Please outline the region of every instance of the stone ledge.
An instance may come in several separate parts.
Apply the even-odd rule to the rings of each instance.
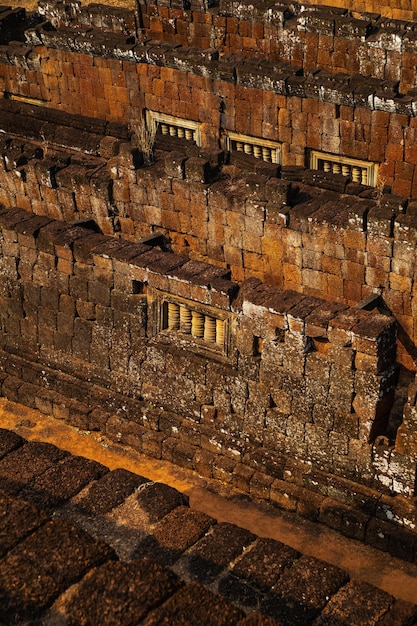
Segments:
[[[141,427],[127,419],[111,415],[101,410],[100,421],[95,421],[94,415],[98,410],[85,409],[86,420],[80,421],[68,398],[51,390],[47,393],[34,387],[35,408],[48,415],[55,415],[71,425],[86,430],[100,430],[112,440],[158,459],[166,459],[182,467],[197,471],[201,475],[219,480],[259,500],[267,501],[282,509],[295,512],[313,521],[318,521],[337,530],[346,536],[363,541],[400,559],[417,563],[417,535],[408,528],[415,528],[416,512],[415,507],[401,499],[384,496],[370,488],[325,472],[316,471],[312,474],[310,469],[292,460],[264,450],[254,450],[249,456],[246,464],[189,444],[186,453],[178,434],[173,437],[172,432],[164,433]],[[13,402],[22,402],[18,389],[24,382],[15,378],[14,386],[16,394],[11,393],[11,381],[5,381],[2,390],[3,395]],[[20,440],[13,443],[9,451],[22,444]],[[386,540],[377,539],[382,533]],[[43,401],[48,395],[48,403]],[[65,411],[60,414],[60,406]]]
[[[295,23],[297,29],[329,35],[342,35],[350,39],[359,38],[364,40],[371,36],[376,39],[387,40],[387,35],[401,39],[413,38],[414,32],[411,23],[403,20],[384,17],[377,13],[360,13],[332,6],[314,6],[282,0],[277,1],[275,5],[259,0],[255,3],[243,2],[239,0],[199,0],[195,1],[185,0],[141,0],[142,12],[154,7],[186,10],[207,13],[217,7],[216,12],[219,16],[277,24],[282,28],[293,29]],[[39,13],[56,25],[66,25],[75,24],[99,28],[114,32],[135,32],[135,17],[133,11],[113,6],[110,12],[105,10],[110,8],[104,4],[93,4],[85,7],[81,3],[68,1],[59,6],[50,3],[46,0],[39,0]]]
[[[303,321],[310,320],[314,309],[326,307],[326,301],[309,297],[293,291],[282,291],[273,286],[262,283],[257,279],[250,279],[242,285],[240,294],[234,294],[237,285],[228,281],[229,271],[207,264],[190,261],[186,256],[178,255],[144,244],[134,244],[109,237],[103,238],[80,225],[65,223],[35,216],[31,213],[19,208],[8,209],[0,207],[0,226],[9,230],[18,229],[21,233],[39,240],[43,249],[57,255],[58,249],[66,248],[72,260],[74,254],[80,254],[81,247],[87,247],[91,264],[98,265],[94,257],[115,258],[120,264],[124,262],[131,268],[140,268],[148,270],[144,278],[160,273],[187,282],[228,294],[232,294],[236,297],[235,310],[244,310],[252,305],[262,308],[272,314],[288,316]],[[360,351],[375,355],[375,349],[384,349],[395,340],[395,322],[391,316],[352,309],[347,312],[337,305],[327,309],[326,316],[321,318],[326,325],[340,327],[339,318],[345,320],[347,315],[352,319],[348,330]],[[367,318],[361,322],[357,324],[357,317]],[[320,315],[313,320],[318,326]],[[289,321],[283,323],[283,329],[288,327]]]
[[[187,70],[214,80],[221,80],[248,87],[257,88],[283,95],[314,99],[339,105],[359,106],[378,111],[403,114],[412,117],[417,116],[417,99],[412,90],[405,95],[398,92],[398,84],[391,81],[382,81],[371,77],[334,74],[320,70],[302,75],[302,69],[266,60],[262,61],[262,71],[255,68],[253,63],[238,55],[228,54],[220,58],[209,50],[200,52],[196,47],[190,56],[190,48],[183,48],[178,44],[162,41],[147,42],[138,44],[129,41],[129,37],[114,34],[110,36],[100,31],[89,31],[83,35],[78,29],[64,28],[57,30],[52,29],[43,24],[38,27],[39,40],[44,46],[92,55],[124,60],[136,63],[149,63],[168,67],[182,71]],[[23,63],[29,68],[35,61],[31,56],[33,48],[18,43],[11,48],[6,45],[0,47],[0,53],[9,64],[16,65]],[[33,40],[33,32],[29,35]]]
[[[242,160],[239,172],[241,182],[245,184],[244,192],[266,203],[266,220],[305,233],[315,230],[316,225],[327,224],[341,228],[356,230],[378,236],[393,237],[399,241],[412,241],[417,219],[412,201],[407,198],[386,193],[379,197],[377,190],[348,182],[340,176],[299,167],[293,173],[292,168],[282,167],[280,173],[270,172],[261,178],[256,173],[256,178],[266,184],[253,186],[252,163]],[[111,167],[132,169],[152,177],[154,171],[157,180],[162,160],[165,165],[174,157],[171,151],[157,153],[157,163],[145,168],[133,163],[135,150],[130,143],[117,141],[120,153],[109,162],[110,172],[101,157],[92,156],[80,158],[69,149],[48,148],[46,157],[39,153],[43,151],[35,140],[32,144],[23,139],[17,140],[11,135],[3,135],[0,141],[0,152],[4,160],[4,172],[6,177],[14,178],[19,173],[21,185],[33,183],[53,189],[61,189],[73,192],[74,186],[79,193],[98,200],[97,206],[106,201],[111,205],[115,203],[114,197],[118,192],[118,178],[111,172]],[[193,164],[208,166],[208,154],[198,160],[185,154],[182,158],[185,165],[186,178],[182,179],[192,185],[206,185],[210,193],[220,193],[236,198],[235,178],[230,177],[216,180],[216,173],[210,182],[195,181]],[[75,209],[71,200],[60,197],[61,210],[65,212],[68,201],[68,221],[74,221]],[[109,226],[103,216],[96,214],[95,219],[102,219],[107,233]],[[215,172],[227,174],[227,165]],[[68,125],[66,133],[69,137],[73,131]],[[192,171],[188,177],[188,162]],[[88,201],[82,197],[80,203]]]
[[[118,152],[123,143],[130,140],[130,133],[126,125],[83,116],[70,114],[60,110],[47,107],[33,105],[5,98],[0,102],[0,127],[4,134],[16,135],[40,142],[45,148],[53,146],[74,150],[93,157],[108,157],[110,151],[111,156]]]

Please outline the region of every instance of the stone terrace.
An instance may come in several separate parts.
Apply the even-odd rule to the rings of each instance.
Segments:
[[[41,2],[36,15],[0,7],[0,221],[1,229],[0,386],[4,396],[86,429],[98,429],[115,441],[199,472],[317,520],[410,562],[417,562],[416,510],[417,383],[410,385],[407,397],[399,387],[399,363],[409,369],[407,384],[415,370],[417,336],[415,262],[417,222],[417,168],[416,25],[380,16],[283,2],[270,7],[268,3],[159,0],[138,5],[137,12],[69,2]],[[193,534],[182,537],[190,512],[182,496],[145,479],[122,478],[130,488],[109,512],[98,507],[99,527],[83,504],[113,472],[47,447],[15,440],[3,463],[3,488],[45,511],[38,529],[5,555],[5,621],[27,618],[13,613],[39,591],[19,579],[29,553],[46,562],[35,542],[56,527],[64,555],[69,521],[109,542],[84,548],[89,568],[149,555],[189,581],[204,584],[244,609],[255,608],[286,623],[401,623],[396,602],[378,596],[377,615],[343,615],[353,598],[373,612],[368,593],[341,573],[294,555],[270,585],[255,581],[246,560],[257,554],[259,539],[209,520],[192,520]],[[41,568],[43,603],[38,616],[87,571],[74,555],[74,567]],[[151,166],[138,136],[128,131],[141,121],[149,125],[174,121],[185,137],[158,137]],[[232,147],[237,136],[271,148],[267,163]],[[50,624],[73,606],[73,622],[83,622],[69,591],[48,614]],[[171,607],[185,602],[176,590],[182,584],[167,573]],[[357,164],[348,177],[325,168],[344,159]],[[102,569],[96,569],[78,586],[80,596],[100,580]],[[138,525],[117,536],[130,504]],[[308,602],[293,595],[300,579],[311,591]],[[68,479],[68,495],[53,475],[58,472]],[[23,486],[13,460],[22,456]],[[197,133],[187,148],[185,128]],[[147,620],[164,621],[166,613],[153,613]],[[398,408],[394,421],[388,418],[394,402]],[[90,476],[82,482],[84,463]]]
[[[351,579],[345,571],[312,557],[306,556],[275,540],[261,538],[233,524],[220,523],[203,513],[190,509],[187,498],[175,489],[121,469],[110,471],[101,464],[63,451],[48,443],[29,442],[12,431],[0,429],[0,517],[2,522],[0,536],[0,623],[41,624],[50,626],[86,623],[115,624],[235,624],[241,626],[356,624],[407,626],[417,620],[417,606],[398,600],[366,583]]]

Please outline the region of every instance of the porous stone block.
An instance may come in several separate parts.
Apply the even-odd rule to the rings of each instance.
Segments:
[[[1,428],[0,431],[0,459],[25,443],[25,440],[21,436],[16,433],[12,431]]]
[[[255,536],[250,533],[231,524],[223,523],[219,523],[214,526],[212,532],[204,537],[191,548],[188,552],[178,563],[177,570],[180,574],[184,573],[188,579],[205,584],[212,582],[230,563],[243,553],[244,549],[250,546],[255,540]]]
[[[283,574],[277,582],[272,593],[268,594],[262,605],[263,610],[268,614],[272,614],[277,618],[283,621],[305,621],[314,619],[326,605],[329,597],[333,596],[348,582],[349,578],[345,572],[337,568],[312,557],[301,556],[292,567]],[[285,600],[286,592],[291,588],[291,603]]]
[[[162,605],[182,587],[183,583],[173,572],[147,560],[141,560],[128,563],[116,562],[108,562],[91,570],[82,580],[75,597],[70,594],[63,602],[63,608],[64,612],[80,622],[99,619],[102,624],[110,624],[115,620],[119,621],[123,612],[123,622],[127,624],[129,619],[143,619],[154,609],[156,597],[157,603]],[[97,604],[96,589],[102,589],[100,602]],[[117,581],[117,599],[114,595],[115,581]]]
[[[175,615],[186,623],[193,619],[197,619],[202,622],[207,621],[215,621],[220,625],[235,625],[243,618],[244,614],[241,610],[228,603],[227,600],[218,597],[198,585],[191,583],[179,591],[160,607],[154,611],[153,618],[158,621],[169,619],[171,615]]]
[[[15,494],[19,492],[27,481],[41,474],[68,455],[65,451],[60,450],[51,444],[32,442],[27,442],[22,446],[11,452],[4,458],[0,462],[0,475],[2,478],[2,489],[8,493]]]
[[[6,592],[3,608],[3,616],[19,616],[19,619],[32,619],[48,606],[66,587],[80,579],[87,567],[91,568],[115,557],[114,553],[106,544],[96,541],[82,531],[75,528],[63,520],[48,521],[6,556],[1,574],[3,588]],[[52,534],[57,543],[51,541]],[[37,601],[33,602],[34,594]]]
[[[319,626],[323,626],[330,621],[336,619],[344,620],[347,613],[355,617],[353,619],[365,620],[371,623],[379,620],[381,613],[386,614],[390,608],[391,598],[387,593],[373,588],[368,584],[364,582],[354,581],[350,581],[333,596],[316,621]]]
[[[22,490],[21,495],[25,500],[35,505],[40,509],[52,511],[59,507],[80,491],[88,484],[92,481],[96,480],[106,473],[107,469],[98,463],[79,457],[72,456],[53,467],[45,471],[42,475],[37,477],[27,486]]]

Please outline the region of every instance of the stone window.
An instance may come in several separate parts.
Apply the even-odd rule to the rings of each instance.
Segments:
[[[159,133],[173,137],[177,137],[191,142],[199,146],[201,145],[200,124],[194,121],[183,119],[153,111],[147,111],[146,114],[147,126],[152,133]]]
[[[230,313],[210,306],[203,306],[196,302],[191,301],[155,290],[149,290],[148,295],[149,303],[153,305],[154,334],[162,339],[172,339],[198,351],[209,351],[218,355],[228,356],[230,351],[231,327]]]
[[[347,177],[354,182],[373,187],[376,185],[377,171],[377,165],[374,163],[336,155],[324,153],[317,151],[311,151],[309,168],[342,175]]]
[[[236,133],[231,131],[226,131],[225,139],[226,149],[231,152],[236,151],[244,153],[274,164],[281,164],[281,144],[276,142],[260,138],[253,137]]]
[[[183,303],[168,301],[164,301],[162,312],[162,329],[172,331],[179,331],[196,339],[202,340],[207,343],[215,345],[223,349],[225,341],[225,320],[214,315],[210,312],[198,310]]]

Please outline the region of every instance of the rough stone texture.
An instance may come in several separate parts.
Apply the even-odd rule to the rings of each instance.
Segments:
[[[216,521],[201,512],[191,511],[187,506],[179,506],[162,518],[158,523],[153,526],[152,534],[147,536],[135,552],[134,558],[140,558],[146,556],[165,565],[173,565],[180,556],[206,534],[210,528]]]
[[[0,382],[2,395],[85,429],[100,429],[115,440],[242,488],[254,498],[268,499],[335,526],[348,535],[374,542],[378,533],[371,509],[376,496],[357,492],[359,484],[386,495],[416,496],[416,398],[405,399],[399,388],[396,361],[415,372],[417,332],[414,281],[417,190],[415,136],[415,6],[406,0],[387,17],[368,13],[373,3],[340,9],[290,4],[271,6],[224,1],[217,3],[145,3],[135,12],[116,7],[40,2],[39,16],[6,7],[0,9],[0,131],[0,225]],[[73,495],[102,470],[72,459],[51,470],[53,452],[38,448],[38,459],[25,464],[27,448],[12,438],[0,453],[16,448],[0,469],[4,489],[14,494],[24,487],[25,497],[51,510]],[[197,124],[197,145],[169,131],[153,145],[153,166],[136,128],[127,124],[144,108]],[[398,498],[383,534],[385,548],[402,558],[416,559],[415,512],[411,507],[399,514]],[[157,486],[137,493],[144,510],[143,533],[185,501]],[[372,181],[357,173],[315,170],[305,156],[316,151],[378,166],[378,177]],[[261,162],[247,137],[279,143],[279,163]],[[107,517],[125,494],[122,489],[105,510],[98,490],[90,503]],[[226,133],[242,133],[246,147],[240,152],[224,141]],[[335,495],[333,476],[347,478],[349,489]],[[74,515],[89,517],[72,503]],[[53,484],[58,478],[64,485],[60,494]]]
[[[327,604],[329,597],[334,595],[348,580],[347,574],[338,568],[330,566],[311,557],[304,556],[295,562],[291,569],[285,572],[275,585],[269,597],[264,601],[263,612],[275,615],[284,622],[290,624],[310,623]]]
[[[29,143],[22,128],[22,142],[4,141],[3,160],[11,165],[2,174],[2,202],[13,207],[18,197],[33,213],[46,212],[50,217],[70,221],[86,221],[110,235],[121,232],[125,239],[135,241],[157,228],[169,233],[176,252],[229,266],[237,279],[255,275],[288,288],[296,288],[310,295],[341,298],[355,304],[379,289],[395,314],[408,317],[405,331],[414,338],[410,311],[403,298],[402,293],[412,294],[412,285],[407,266],[415,220],[406,197],[415,197],[411,173],[402,182],[399,172],[405,172],[412,164],[388,167],[383,177],[387,184],[409,186],[409,191],[402,195],[384,194],[353,184],[341,187],[334,182],[339,175],[304,169],[302,191],[275,176],[287,176],[290,165],[283,166],[281,173],[257,174],[258,184],[254,184],[246,167],[226,183],[213,182],[207,190],[206,184],[187,178],[179,184],[171,175],[161,182],[160,162],[149,168],[132,170],[122,149],[106,169],[100,156],[80,156],[88,149],[79,145],[80,155],[73,156],[71,142],[48,151],[47,157]],[[391,119],[373,113],[368,124],[351,121],[353,110],[342,123],[354,125],[350,134],[397,136],[400,131],[409,137],[396,112]],[[5,100],[4,131],[18,131],[6,123],[8,119],[24,114],[44,125],[46,113],[43,108]],[[288,112],[288,116],[295,115],[296,133],[307,132],[309,115],[314,115],[321,130],[321,118],[336,115],[336,111],[329,113],[323,103],[314,103],[302,113]],[[84,118],[78,114],[48,109],[55,129],[51,141],[63,124],[71,138]],[[236,203],[236,187],[251,190],[250,197],[242,198],[242,205]],[[400,344],[407,355],[406,365],[410,366],[414,355],[404,338]],[[338,146],[335,154],[354,154],[356,145]],[[195,146],[183,146],[187,158],[194,159]],[[232,235],[236,224],[244,225],[245,235]],[[292,126],[287,118],[279,135],[284,136]],[[176,258],[172,257],[166,271],[175,271]],[[364,149],[377,150],[373,143],[363,141]],[[172,157],[172,150],[161,150],[165,160]],[[304,235],[303,242],[294,245],[300,230]],[[103,118],[101,132],[112,125]],[[19,162],[20,179],[16,182],[15,166]],[[290,154],[297,141],[289,143],[286,153]],[[247,101],[248,108],[258,99],[254,96]],[[386,237],[395,238],[395,246],[386,242]],[[388,174],[393,170],[398,173],[390,181]],[[336,132],[338,143],[342,141],[339,127]],[[115,69],[108,66],[104,79]],[[84,126],[91,124],[91,118],[85,118]],[[387,142],[386,152],[393,151]],[[34,235],[39,226],[33,223]],[[239,92],[235,98],[246,96]]]
[[[391,605],[389,596],[382,591],[376,591],[364,583],[352,581],[338,591],[329,602],[318,619],[315,620],[315,625],[323,625],[330,622],[351,624],[358,623],[371,626],[378,623],[381,618],[388,613]],[[349,613],[349,617],[345,614]]]
[[[158,492],[152,491],[153,483],[124,470],[113,470],[97,478],[91,473],[87,486],[72,499],[70,490],[64,489],[53,515],[23,500],[21,496],[33,484],[30,476],[23,478],[21,495],[0,494],[0,622],[9,624],[35,621],[50,626],[93,623],[112,624],[160,623],[179,624],[238,624],[242,626],[278,626],[282,624],[325,624],[329,623],[409,625],[417,618],[417,607],[394,598],[365,583],[350,579],[347,573],[322,561],[304,556],[282,543],[257,537],[245,530],[230,524],[216,524],[215,520],[182,504],[162,514],[159,502],[159,521],[146,525],[148,536],[153,542],[142,542],[136,559],[125,561],[117,558],[104,531],[96,540],[90,533],[64,519],[72,502],[79,507],[91,503],[88,515],[92,523],[106,517],[110,521],[115,511],[124,511],[124,533],[119,533],[118,544],[128,543],[149,514],[149,498],[143,499],[143,505],[135,498],[137,491],[172,495],[177,492],[160,483]],[[54,470],[58,490],[62,463],[79,463],[81,458],[66,454],[63,461],[57,454],[47,472]],[[179,557],[173,570],[155,562],[163,553]],[[20,441],[26,447],[25,464],[38,454],[39,448]],[[113,485],[117,494],[109,506],[105,506],[105,495]],[[205,580],[204,585],[187,581],[190,577]],[[125,514],[133,502],[130,518]],[[178,572],[186,574],[185,579],[178,577]],[[7,440],[7,430],[0,435]],[[84,468],[93,462],[85,460]],[[4,459],[14,455],[11,450]],[[162,549],[155,553],[156,544]]]
[[[179,591],[160,608],[156,610],[148,616],[144,623],[150,626],[154,624],[169,623],[177,626],[189,624],[193,622],[206,625],[214,623],[222,625],[237,624],[243,616],[243,612],[227,603],[221,598],[214,595],[200,586],[196,584],[191,583]]]
[[[224,569],[246,549],[254,542],[255,538],[252,534],[231,524],[221,523],[213,527],[210,533],[198,542],[176,565],[176,570],[187,579],[193,580],[200,583],[208,584],[212,582],[220,573]]]
[[[251,548],[238,562],[231,570],[231,574],[240,579],[248,581],[264,592],[274,586],[276,582],[286,569],[292,566],[299,559],[300,555],[297,551],[279,542],[273,540],[260,538]]]
[[[31,442],[27,442],[25,445],[13,451],[0,461],[0,475],[2,483],[2,489],[11,494],[17,493],[26,485],[28,481],[46,471],[57,461],[69,456],[67,452],[60,450],[51,444]]]
[[[87,493],[84,493],[80,499],[77,499],[77,505],[88,514],[103,515],[109,512],[120,504],[136,489],[148,481],[146,479],[120,468],[107,473],[89,487]]]
[[[48,517],[45,512],[22,500],[15,499],[3,492],[0,492],[0,517],[1,521],[0,528],[0,557],[2,557],[25,537],[47,521]]]
[[[276,22],[277,33],[271,38],[271,17],[263,12],[243,18],[241,5],[223,7],[228,15],[238,13],[237,32],[226,37],[226,19],[207,14],[206,35],[191,33],[188,22],[182,25],[182,34],[173,34],[170,20],[179,21],[175,8],[147,5],[144,29],[151,38],[150,48],[132,55],[115,86],[110,79],[119,71],[120,59],[113,56],[111,37],[104,55],[101,27],[108,36],[107,27],[98,19],[90,36],[99,38],[99,45],[82,56],[78,34],[71,45],[71,30],[48,31],[58,48],[44,47],[37,55],[37,92],[47,91],[48,108],[4,98],[2,123],[10,138],[4,141],[1,200],[11,207],[20,203],[34,212],[69,221],[94,219],[103,232],[135,241],[159,228],[170,234],[176,252],[230,266],[236,278],[255,275],[315,296],[336,297],[352,304],[380,290],[397,316],[407,317],[404,332],[415,344],[415,332],[410,308],[402,294],[412,295],[411,278],[407,269],[415,219],[408,199],[416,197],[414,138],[415,95],[401,96],[416,78],[408,65],[415,51],[401,50],[413,33],[394,20],[388,24],[376,17],[353,20],[347,11],[342,17],[328,13],[331,34],[322,34],[310,23],[325,19],[296,7],[286,8],[293,18]],[[169,174],[161,183],[160,166],[136,170],[126,122],[131,116],[130,92],[145,92],[153,110],[166,110],[169,91],[172,112],[185,119],[207,116],[201,119],[204,150],[164,142],[164,163],[180,150],[185,163],[200,159],[209,164],[218,152],[218,128],[280,142],[287,161],[281,171],[269,172],[265,185],[252,185],[245,174],[230,180],[221,199],[218,192],[224,185],[216,182],[208,189],[191,178],[179,181]],[[305,161],[305,151],[315,150],[379,164],[381,193],[358,183],[341,183],[342,175],[312,170]],[[24,63],[19,65],[15,42],[14,53],[7,55],[6,93],[25,91],[18,73],[35,71],[27,60],[27,45],[20,44]],[[57,68],[62,54],[68,54],[75,88],[68,91],[65,81],[49,83],[42,77]],[[273,194],[279,175],[291,176],[297,167],[309,198],[292,188]],[[117,141],[108,170],[98,149],[92,150],[86,135]],[[220,103],[228,112],[216,112],[220,104],[204,105],[212,99],[217,67],[224,63],[231,70],[220,72],[226,95]],[[191,111],[188,100],[178,95],[184,69],[192,71],[193,79],[186,88],[200,105]],[[304,106],[295,106],[287,92],[288,75],[295,72]],[[111,92],[108,106],[102,93],[84,89],[85,75]],[[234,187],[251,188],[252,197],[244,198],[240,207],[231,191]],[[337,41],[341,49],[324,55],[320,36]],[[257,60],[276,80],[257,82]],[[225,50],[227,59],[201,48],[210,42]],[[402,344],[409,368],[415,356],[404,336]],[[398,38],[398,48],[387,51],[386,33]],[[301,246],[293,246],[292,237],[301,230],[306,235]],[[30,145],[29,139],[48,143],[46,158],[39,146]],[[237,221],[245,225],[245,234],[232,235]],[[146,91],[153,80],[159,81],[158,95]],[[261,164],[250,161],[247,167],[262,175]],[[268,95],[264,110],[256,110],[264,92]],[[382,81],[381,72],[391,66],[390,77]],[[21,132],[21,141],[12,140],[14,132]],[[86,142],[74,142],[81,131]],[[283,58],[297,67],[281,66]],[[283,72],[281,93],[276,87]],[[151,6],[159,18],[147,14]],[[344,78],[338,70],[346,62]],[[395,56],[404,54],[404,66]],[[383,195],[384,185],[394,191]],[[231,83],[235,75],[240,78],[237,85]],[[99,119],[87,117],[95,110]],[[76,21],[72,4],[68,11]],[[85,74],[74,69],[81,64]],[[167,18],[164,9],[176,16]],[[77,147],[78,156],[68,151]],[[146,70],[146,81],[139,78]],[[98,59],[96,68],[90,59]]]
[[[135,499],[147,516],[150,524],[158,522],[174,509],[187,503],[187,499],[176,490],[166,485],[159,483],[152,483],[145,489],[140,489],[136,494]]]
[[[292,291],[284,291],[253,278],[238,286],[225,278],[228,272],[202,263],[193,263],[164,250],[163,238],[153,248],[143,242],[135,245],[92,234],[88,228],[50,221],[36,225],[29,242],[19,242],[23,225],[32,223],[31,213],[14,209],[1,211],[3,262],[14,279],[5,283],[2,363],[4,367],[2,394],[84,429],[101,429],[113,440],[240,487],[255,498],[266,499],[336,527],[351,536],[367,540],[366,525],[372,513],[325,507],[322,500],[334,497],[335,476],[349,481],[338,497],[349,507],[356,503],[360,483],[393,494],[413,495],[415,486],[413,398],[406,404],[397,440],[390,434],[388,416],[395,399],[398,371],[395,361],[396,326],[389,315],[333,303]],[[33,483],[25,488],[25,497],[53,510],[62,495],[54,486],[57,473],[67,495],[76,496],[92,476],[99,479],[103,469],[73,458],[50,471],[48,456],[54,449],[40,446],[37,465],[21,466],[27,443],[0,462],[0,471],[8,490],[18,491],[20,472]],[[147,509],[147,524],[154,524],[175,507],[185,504],[181,496],[157,485],[138,490],[142,483],[121,474],[120,481],[111,476],[108,487],[103,477],[90,492],[83,494],[71,514],[88,517],[88,510],[109,514],[129,491]],[[199,338],[194,324],[168,317],[185,306],[189,317],[202,310],[206,329]],[[405,533],[415,555],[410,511],[394,521],[407,526]],[[387,548],[400,557],[405,553],[400,544],[390,541]],[[31,266],[30,281],[24,277],[23,262]],[[315,474],[305,470],[310,462],[321,469]],[[4,440],[5,451],[22,442]],[[298,457],[298,469],[292,474],[291,457]],[[138,537],[131,547],[133,553],[145,537]],[[20,278],[12,273],[19,257]],[[82,253],[84,242],[89,242],[89,255]],[[378,436],[393,437],[384,446]],[[223,328],[220,340],[216,340],[219,322]]]
[[[68,624],[90,623],[131,625],[143,620],[151,610],[158,606],[177,592],[183,584],[175,574],[144,558],[141,562],[126,563],[116,562],[109,562],[99,567],[93,569],[85,576],[77,587],[76,592],[65,599],[59,609],[63,613],[69,617]],[[101,594],[96,594],[98,589],[102,590]]]
[[[272,588],[287,568],[291,567],[298,559],[300,555],[297,551],[274,540],[259,539],[232,568],[229,573],[220,581],[219,592],[230,600],[252,608],[259,609],[263,600],[263,594]]]
[[[4,429],[0,429],[0,458],[4,457],[7,454],[22,445],[25,441],[20,436],[13,432]]]
[[[42,509],[50,511],[62,504],[80,491],[85,486],[93,480],[98,478],[108,470],[96,462],[89,461],[81,457],[71,457],[48,469],[29,483],[29,485],[21,491],[21,497]]]
[[[74,528],[65,522],[57,520],[48,522],[23,541],[5,556],[2,562],[0,577],[0,592],[2,608],[2,619],[16,621],[34,618],[52,602],[64,589],[77,580],[93,566],[113,557],[113,552],[104,543],[100,544],[81,531]]]

